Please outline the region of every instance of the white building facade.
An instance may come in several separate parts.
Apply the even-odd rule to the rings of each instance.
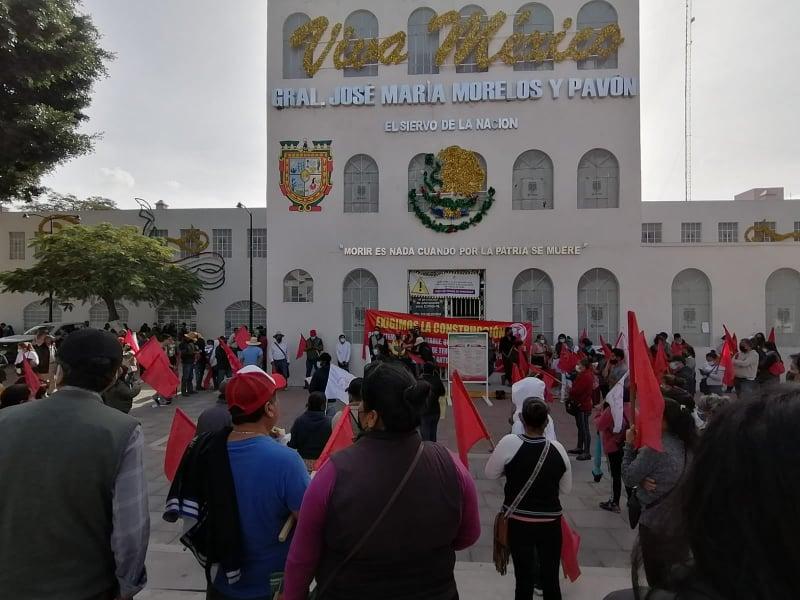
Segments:
[[[290,332],[290,338],[313,327],[331,344],[342,331],[357,345],[361,341],[366,308],[516,321],[529,320],[550,338],[562,331],[574,335],[585,328],[591,338],[614,339],[624,327],[625,311],[634,308],[647,331],[680,331],[699,348],[715,345],[725,323],[743,336],[776,325],[780,346],[800,346],[796,320],[800,304],[800,275],[796,270],[797,242],[745,242],[745,231],[757,220],[775,221],[778,231],[797,228],[798,205],[771,195],[718,203],[641,203],[640,158],[638,2],[634,0],[527,3],[499,0],[463,6],[440,0],[364,4],[354,0],[331,3],[279,0],[268,4],[268,203],[270,284],[266,293],[271,325]],[[455,145],[475,153],[485,175],[476,204],[466,217],[442,218],[443,208],[419,201],[419,211],[437,226],[469,221],[493,187],[494,202],[475,225],[449,234],[432,230],[410,206],[408,191],[420,188],[426,166],[424,156]],[[445,273],[467,288],[476,280],[473,299],[414,296],[416,282]],[[308,152],[320,149],[332,159],[328,181],[317,163],[303,173],[301,161],[304,142]],[[280,281],[301,271],[308,292],[302,297],[288,298]],[[309,184],[331,184],[322,201],[309,192]],[[557,41],[557,53],[546,52],[548,42]],[[318,203],[305,211],[303,196]],[[597,48],[614,49],[598,56]]]

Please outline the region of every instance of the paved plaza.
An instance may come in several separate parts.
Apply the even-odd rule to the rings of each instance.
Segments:
[[[148,559],[149,583],[147,590],[139,598],[158,598],[166,600],[204,597],[204,576],[193,557],[179,542],[180,524],[165,523],[161,516],[169,484],[163,474],[163,462],[166,442],[175,408],[179,407],[195,420],[201,412],[215,402],[216,393],[202,392],[185,400],[179,397],[169,407],[151,408],[150,393],[147,389],[136,400],[131,414],[142,421],[146,443],[145,461],[149,488],[152,531]],[[574,491],[561,499],[568,520],[582,538],[579,559],[584,574],[575,584],[563,583],[564,597],[577,600],[602,598],[608,591],[626,586],[629,581],[629,557],[635,534],[627,525],[625,512],[619,515],[602,511],[597,504],[610,496],[610,479],[607,472],[600,483],[594,483],[591,471],[591,461],[577,462],[572,458]],[[457,554],[457,578],[462,599],[471,600],[513,597],[513,575],[502,578],[495,573],[492,563],[492,525],[494,516],[502,501],[502,481],[485,480],[483,469],[489,450],[488,442],[480,442],[470,455],[470,467],[478,488],[482,528],[480,539],[473,547]],[[478,398],[475,403],[494,440],[499,440],[509,429],[508,418],[512,411],[510,400],[492,400],[490,405]],[[292,388],[280,394],[281,426],[288,428],[304,408],[306,392],[298,388]],[[576,429],[572,417],[566,414],[561,404],[557,402],[552,406],[558,439],[569,449],[576,444]],[[452,417],[449,406],[444,419],[439,424],[439,440],[452,449],[456,448]]]

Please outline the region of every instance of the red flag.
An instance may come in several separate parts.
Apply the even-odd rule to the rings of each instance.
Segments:
[[[140,366],[147,370],[159,354],[164,352],[160,343],[154,334],[138,351],[135,351],[135,356]]]
[[[175,412],[166,446],[166,450],[164,462],[164,472],[167,479],[171,482],[174,478],[186,449],[196,434],[196,424],[178,407]]]
[[[176,395],[180,380],[172,368],[166,355],[162,349],[161,353],[155,359],[141,374],[141,378],[147,383],[160,395],[166,398],[170,398]]]
[[[585,327],[584,327],[580,335],[579,342],[579,344],[582,344],[583,340],[587,338],[587,332]]]
[[[735,334],[731,335],[726,326],[723,324],[725,342],[729,345],[731,354],[735,354],[738,349],[738,342]]]
[[[613,355],[612,349],[605,341],[600,334],[600,343],[603,353],[605,357],[606,361],[610,361]]]
[[[541,376],[545,384],[545,401],[551,404],[555,400],[550,387],[559,383],[554,377],[542,369],[536,366],[531,365],[532,372],[536,374]]]
[[[512,378],[511,376],[512,385],[523,379],[523,376],[518,365],[513,363],[512,368]]]
[[[578,561],[578,555],[581,539],[579,535],[571,529],[566,519],[562,515],[561,520],[562,539],[561,554],[561,561],[564,574],[571,582],[575,582],[580,576],[581,572]]]
[[[723,385],[730,388],[734,383],[735,373],[732,359],[732,355],[730,345],[726,343],[727,344],[723,344],[722,352],[720,360],[720,367],[724,369],[723,381]]]
[[[468,452],[480,439],[487,439],[493,445],[489,433],[474,404],[469,396],[458,371],[453,371],[451,386],[451,398],[453,406],[453,415],[459,455],[463,464],[468,467]]]
[[[566,344],[562,344],[559,360],[559,370],[563,373],[569,373],[574,369],[578,362],[578,356],[569,350]]]
[[[123,343],[130,346],[134,353],[138,352],[140,350],[138,342],[136,335],[132,333],[130,329],[127,329],[124,336]]]
[[[683,354],[684,348],[683,344],[676,342],[672,342],[670,347],[670,351],[672,356],[679,356]]]
[[[581,350],[580,350],[575,354],[576,360],[577,358],[576,364],[586,359],[587,355]]]
[[[529,374],[530,370],[530,365],[527,356],[527,349],[523,346],[518,347],[518,358],[519,368],[521,373],[524,378]]]
[[[424,365],[424,360],[417,354],[413,352],[408,352],[407,355],[410,359],[410,360],[416,364],[421,366]]]
[[[247,347],[247,343],[250,339],[250,335],[247,326],[243,325],[237,329],[235,333],[235,341],[239,350],[243,350]]]
[[[730,342],[730,346],[731,354],[734,355],[738,352],[739,348],[738,339],[737,340],[737,335],[734,333],[732,338]]]
[[[40,379],[33,370],[27,358],[23,358],[23,373],[25,382],[29,390],[29,399],[34,399],[42,385],[42,383]]]
[[[340,418],[330,436],[322,452],[313,467],[313,471],[318,471],[330,457],[333,453],[348,447],[353,444],[354,434],[350,416],[351,412],[349,404],[343,410]]]
[[[631,351],[633,355],[631,370],[634,372],[638,411],[636,415],[637,449],[646,446],[662,453],[662,423],[664,408],[664,401],[659,384],[648,359],[648,352],[643,332],[631,339]]]
[[[654,374],[659,382],[660,382],[664,374],[669,372],[669,361],[666,355],[663,342],[659,340],[653,365]]]
[[[302,357],[306,350],[306,340],[302,334],[301,335],[300,340],[298,344],[298,348],[296,356],[296,359],[300,359]]]
[[[227,343],[223,341],[220,341],[220,345],[222,345],[223,349],[227,356],[232,370],[234,373],[241,369],[242,367],[240,360],[238,358]]]
[[[775,329],[776,328],[772,327],[768,336],[768,337],[767,341],[772,343],[775,344],[776,342],[776,338]]]

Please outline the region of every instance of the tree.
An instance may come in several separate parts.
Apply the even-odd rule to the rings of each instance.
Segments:
[[[26,211],[51,212],[50,213],[101,210],[109,210],[118,208],[115,201],[101,196],[90,196],[83,200],[78,198],[73,194],[62,194],[54,191],[46,187],[43,196],[29,202],[17,206],[18,209]]]
[[[3,292],[19,293],[28,292],[43,295],[53,292],[54,296],[64,300],[76,300],[85,303],[99,299],[106,303],[110,321],[118,320],[115,301],[127,300],[134,303],[145,302],[155,305],[183,306],[201,301],[201,281],[193,274],[169,262],[173,257],[173,251],[162,240],[142,236],[136,228],[131,226],[118,227],[105,223],[93,226],[68,226],[50,235],[39,235],[31,243],[38,261],[36,265],[28,269],[18,269],[0,273],[0,287]]]
[[[90,105],[90,95],[94,82],[107,74],[105,65],[114,56],[99,46],[100,35],[89,16],[77,13],[79,0],[3,0],[0,4],[0,204],[17,200],[28,201],[41,194],[40,178],[68,159],[91,152],[96,135],[79,132],[80,125],[89,119],[84,111]]]

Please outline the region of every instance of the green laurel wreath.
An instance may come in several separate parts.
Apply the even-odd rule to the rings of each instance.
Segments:
[[[425,161],[426,166],[433,167],[430,173],[426,170],[423,177],[423,185],[420,190],[422,198],[431,206],[450,210],[473,209],[479,199],[479,195],[463,198],[442,198],[437,195],[436,188],[443,186],[443,181],[439,175],[441,171],[441,164],[433,154],[426,154]],[[419,205],[419,197],[415,189],[409,190],[408,197],[414,213],[426,228],[441,233],[452,233],[465,230],[481,222],[493,204],[496,191],[492,186],[487,191],[486,196],[479,209],[469,220],[456,224],[440,223],[431,219]]]

